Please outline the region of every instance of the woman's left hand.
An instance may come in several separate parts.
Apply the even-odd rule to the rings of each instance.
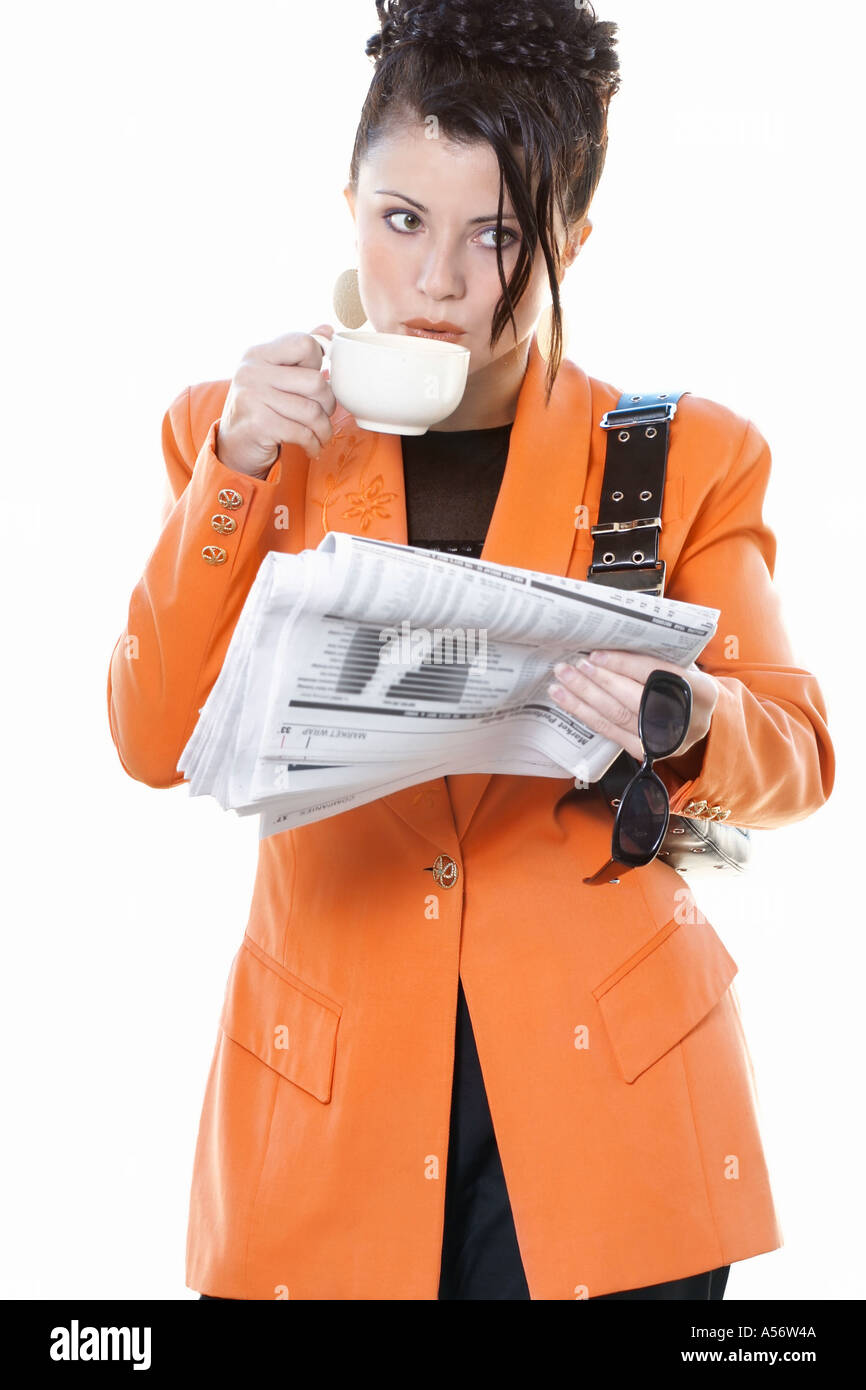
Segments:
[[[691,720],[685,738],[673,756],[680,757],[708,734],[719,693],[719,684],[714,677],[697,669],[694,665],[686,668],[645,655],[610,649],[590,652],[591,661],[581,658],[575,668],[559,663],[552,668],[560,685],[550,684],[548,691],[554,701],[594,731],[617,743],[640,762],[644,758],[638,731],[638,714],[645,682],[653,669],[663,669],[676,672],[689,683],[692,693]]]

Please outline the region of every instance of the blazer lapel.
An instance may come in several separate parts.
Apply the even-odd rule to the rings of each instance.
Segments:
[[[482,560],[566,576],[574,548],[578,515],[588,472],[592,424],[591,386],[585,373],[573,362],[564,358],[547,408],[544,399],[546,365],[533,334],[526,373],[520,390],[505,471],[481,555]],[[307,548],[316,548],[329,529],[408,544],[402,452],[400,436],[361,430],[350,415],[340,407],[333,418],[334,439],[309,467],[304,538]],[[397,815],[440,848],[450,832],[462,840],[494,773],[448,775],[398,791],[382,798]]]

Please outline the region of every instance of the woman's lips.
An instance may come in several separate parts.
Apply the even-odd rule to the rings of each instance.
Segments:
[[[466,334],[462,331],[448,332],[444,332],[412,326],[408,324],[402,325],[408,335],[423,337],[457,343]]]

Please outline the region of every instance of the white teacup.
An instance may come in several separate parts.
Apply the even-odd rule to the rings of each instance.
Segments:
[[[330,383],[336,400],[353,415],[358,425],[367,430],[416,436],[425,433],[429,426],[447,418],[461,402],[467,384],[470,349],[447,341],[362,330],[335,330],[333,341],[313,333],[330,362]]]

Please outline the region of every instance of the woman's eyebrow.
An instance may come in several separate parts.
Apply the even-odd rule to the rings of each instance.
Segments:
[[[397,197],[411,204],[423,213],[427,214],[429,209],[410,197],[395,190],[377,189],[374,193]],[[495,222],[497,218],[496,212],[489,215],[476,217],[468,220],[468,224],[472,225],[491,221]],[[517,220],[516,215],[503,210],[503,220]]]

